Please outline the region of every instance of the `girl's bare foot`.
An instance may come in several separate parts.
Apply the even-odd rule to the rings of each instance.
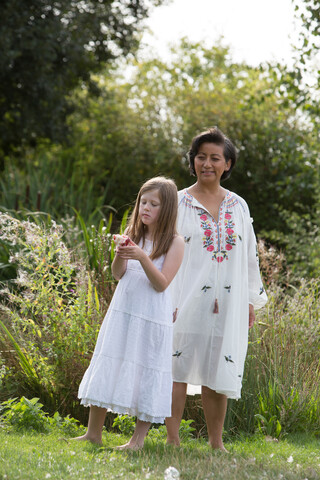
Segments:
[[[71,440],[80,441],[89,441],[94,444],[102,445],[102,441],[100,439],[96,438],[92,438],[90,437],[86,434],[83,435],[78,437],[76,437],[71,439]]]
[[[143,448],[143,445],[134,444],[130,444],[130,442],[129,442],[125,444],[120,446],[115,447],[115,450],[123,451],[126,450],[130,450],[135,451],[139,450]]]

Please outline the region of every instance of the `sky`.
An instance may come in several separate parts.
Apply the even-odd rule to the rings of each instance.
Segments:
[[[244,61],[250,65],[256,66],[267,61],[278,61],[285,64],[290,65],[292,60],[292,43],[297,44],[298,30],[295,26],[294,9],[291,0],[173,0],[169,5],[154,8],[153,12],[146,23],[153,35],[146,33],[143,38],[143,42],[149,45],[150,49],[156,49],[157,53],[164,59],[170,58],[168,44],[175,43],[184,36],[193,41],[202,41],[209,45],[220,37],[224,37],[223,44],[231,47],[232,59],[237,62]]]

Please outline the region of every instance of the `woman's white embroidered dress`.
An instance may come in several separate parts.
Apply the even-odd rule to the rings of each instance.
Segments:
[[[174,328],[173,351],[173,381],[188,383],[188,394],[200,393],[200,386],[204,385],[230,398],[237,399],[241,396],[242,379],[248,342],[249,302],[257,309],[263,307],[267,300],[260,275],[255,236],[247,204],[240,196],[228,191],[220,206],[218,223],[210,214],[185,188],[178,193],[179,204],[178,223],[178,232],[185,238],[185,250],[183,262],[173,282],[172,288],[174,309],[178,309]]]

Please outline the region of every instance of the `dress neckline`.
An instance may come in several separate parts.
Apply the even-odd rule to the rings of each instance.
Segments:
[[[188,198],[190,204],[194,206],[202,209],[210,215],[215,222],[216,223],[217,223],[215,219],[205,206],[190,193],[186,187],[184,191],[185,196]],[[226,201],[226,200],[230,198],[231,194],[231,193],[227,188],[226,190],[226,194],[220,204],[219,209],[219,216],[220,218],[220,214],[221,208]],[[218,218],[218,222],[219,224],[219,220]]]

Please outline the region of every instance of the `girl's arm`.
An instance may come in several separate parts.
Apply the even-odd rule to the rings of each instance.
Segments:
[[[139,261],[154,289],[160,292],[164,291],[170,284],[177,272],[182,262],[184,250],[184,241],[181,236],[176,236],[173,241],[166,255],[161,272],[156,266],[155,266],[147,254],[139,247],[131,244],[127,246],[118,248],[118,254],[122,260],[126,261],[129,259],[134,259]]]
[[[112,273],[113,277],[117,280],[120,280],[126,271],[127,265],[127,260],[124,259],[120,257],[118,253],[118,247],[117,246],[116,250],[116,254],[112,263],[111,268]]]

